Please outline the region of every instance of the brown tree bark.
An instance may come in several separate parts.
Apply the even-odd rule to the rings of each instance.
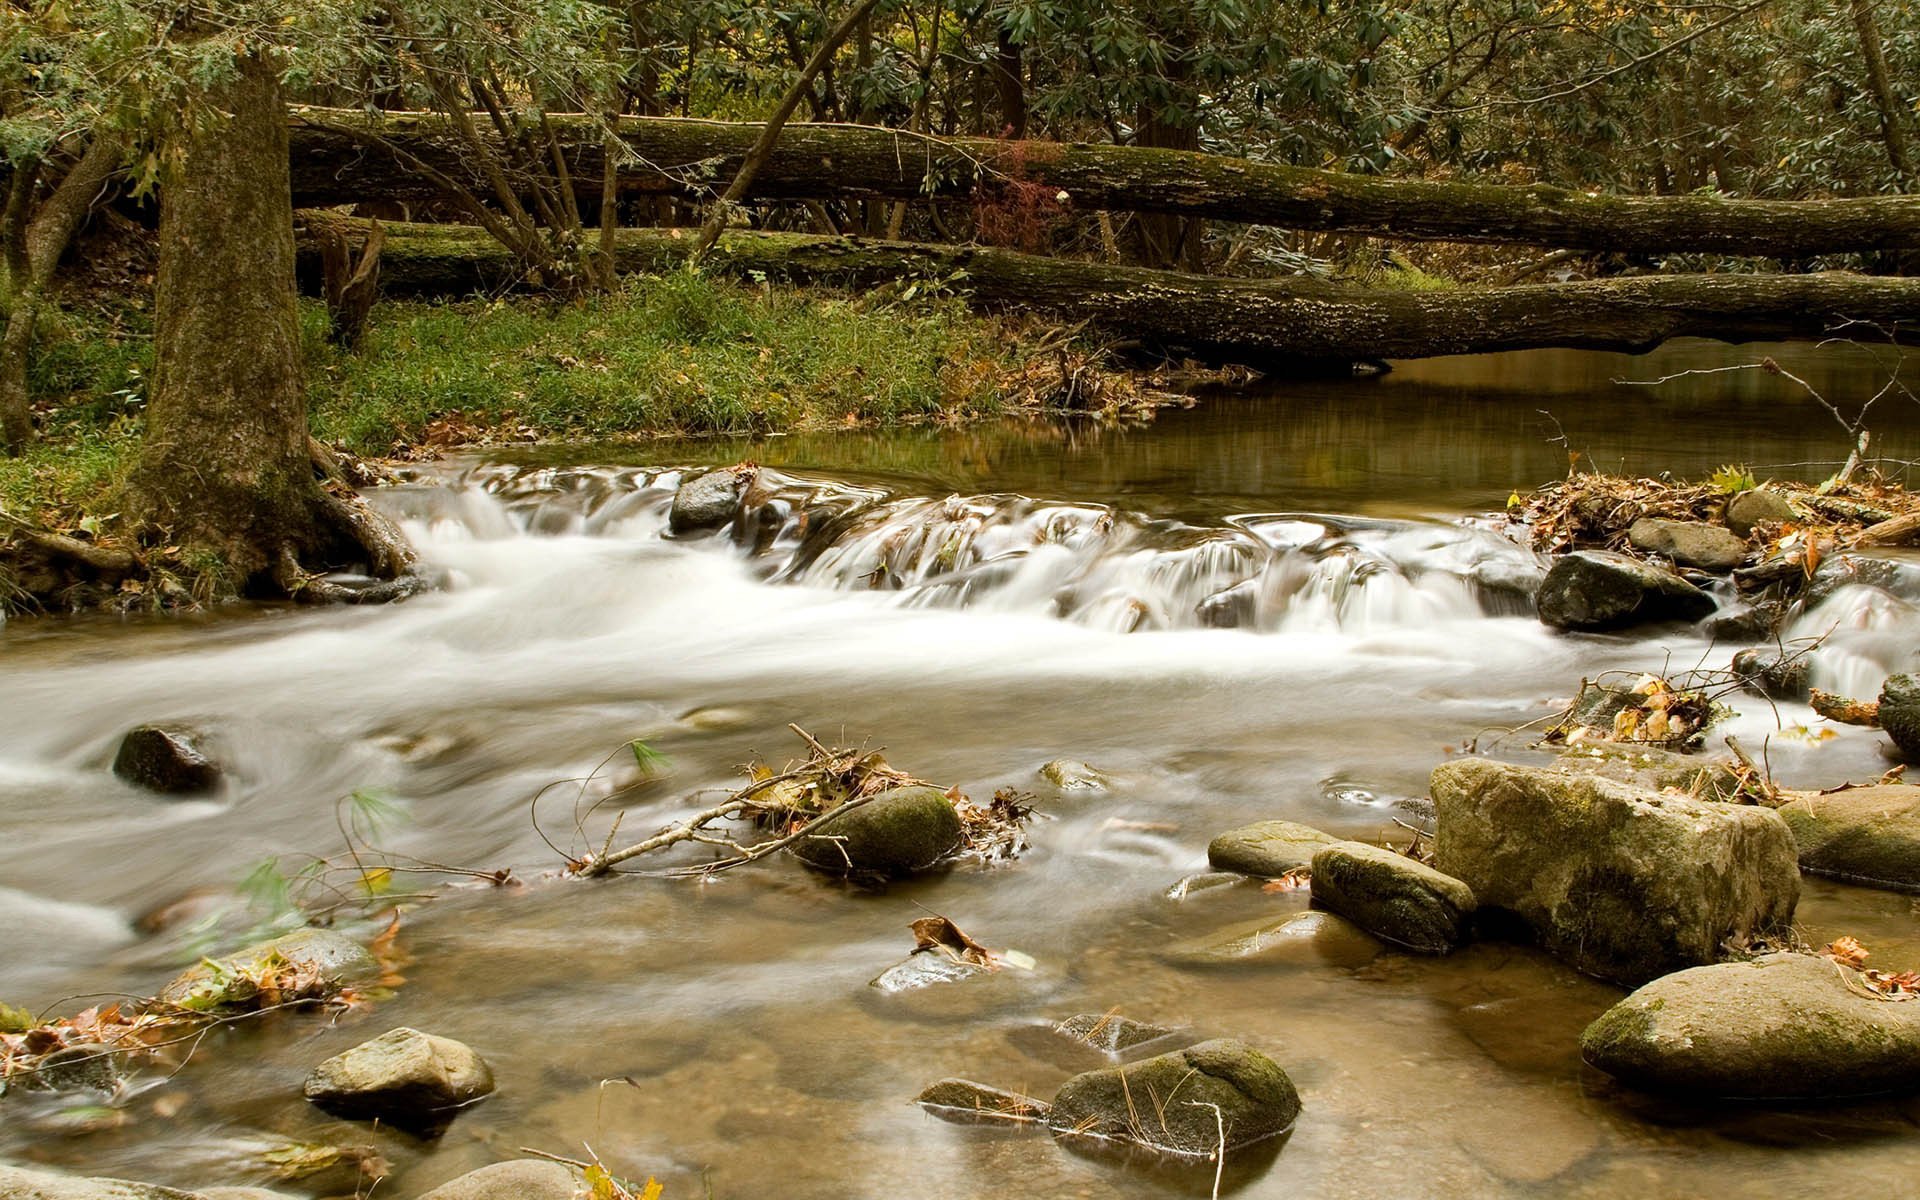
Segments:
[[[1044,257],[996,249],[737,231],[724,235],[709,254],[709,265],[741,275],[866,288],[902,278],[952,278],[980,308],[1035,310],[1084,321],[1171,353],[1265,367],[1302,363],[1329,364],[1551,347],[1644,351],[1672,337],[1690,336],[1742,341],[1822,336],[1848,317],[1920,331],[1920,280],[1832,273],[1804,275],[1676,275],[1506,287],[1467,287],[1426,293],[1372,290],[1305,279],[1254,281]],[[456,294],[511,285],[514,260],[477,229],[431,225],[389,225],[384,278],[389,293]],[[621,230],[614,252],[622,271],[660,271],[680,262],[685,242],[659,230]],[[307,212],[302,244],[317,244],[318,228],[350,218]]]
[[[404,587],[353,594],[307,576],[310,569],[355,565],[390,581],[403,576],[413,559],[395,529],[353,499],[323,489],[311,455],[297,316],[284,98],[276,67],[256,54],[240,60],[232,79],[212,85],[170,117],[161,135],[161,214],[154,331],[155,369],[140,457],[128,483],[126,513],[136,533],[183,547],[183,557],[221,575],[230,587],[319,599],[389,598]]]
[[[1850,0],[1851,13],[1860,43],[1870,91],[1874,98],[1882,130],[1883,139],[1890,163],[1904,186],[1910,188],[1914,180],[1914,172],[1908,153],[1905,132],[1900,122],[1900,107],[1893,93],[1883,51],[1882,37],[1874,10],[1874,0]]]
[[[1733,200],[1704,195],[1634,196],[1588,193],[1543,186],[1519,187],[1387,178],[1280,165],[1201,153],[1097,144],[950,139],[865,127],[789,123],[752,178],[750,196],[769,199],[966,197],[978,183],[1014,176],[1066,192],[1076,210],[1161,212],[1299,229],[1340,231],[1407,239],[1531,245],[1648,255],[1693,252],[1794,258],[1845,252],[1920,249],[1920,196],[1883,196],[1811,201]],[[483,188],[461,139],[436,115],[391,113],[375,123],[359,112],[300,110],[292,132],[294,191],[299,206],[316,207],[380,198],[424,200],[441,194],[429,170]],[[758,125],[631,117],[621,123],[621,139],[647,167],[621,173],[622,186],[635,195],[699,195],[736,171],[762,130]],[[568,154],[577,185],[596,187],[604,164],[599,123],[556,114],[551,121]],[[367,139],[370,130],[412,158],[404,164]]]

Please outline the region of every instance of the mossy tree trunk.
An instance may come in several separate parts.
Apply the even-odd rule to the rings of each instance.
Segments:
[[[222,572],[232,587],[312,598],[345,598],[307,575],[308,570],[354,565],[391,580],[407,572],[412,559],[395,530],[352,497],[324,489],[311,450],[297,314],[285,109],[280,79],[272,61],[257,55],[239,60],[235,75],[182,108],[162,134],[160,250],[155,294],[154,375],[143,445],[128,489],[128,517],[143,536],[181,546],[189,562]]]

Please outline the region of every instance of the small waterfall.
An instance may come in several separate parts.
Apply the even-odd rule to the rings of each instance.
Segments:
[[[1057,503],[1020,495],[914,496],[833,480],[762,470],[739,516],[727,529],[687,544],[739,554],[768,582],[836,590],[889,593],[900,606],[1043,614],[1108,632],[1220,628],[1289,633],[1365,633],[1530,611],[1529,591],[1542,569],[1532,552],[1491,530],[1475,526],[1294,513],[1239,515],[1211,525],[1185,523],[1099,504]],[[429,538],[590,537],[636,540],[663,538],[672,496],[687,473],[671,468],[526,468],[494,464],[438,479],[428,474],[380,494],[386,509]]]

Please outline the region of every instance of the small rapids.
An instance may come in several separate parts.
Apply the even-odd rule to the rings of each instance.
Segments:
[[[1207,527],[1098,504],[1049,502],[1018,495],[896,496],[878,488],[762,470],[731,527],[706,539],[747,558],[765,580],[834,590],[885,593],[904,608],[963,609],[1054,617],[1103,632],[1228,628],[1267,633],[1367,633],[1526,612],[1544,565],[1528,548],[1477,524],[1403,521],[1304,513],[1239,514]],[[674,469],[534,468],[492,464],[381,493],[390,511],[440,539],[575,536],[638,540],[665,536],[670,502],[687,473]]]

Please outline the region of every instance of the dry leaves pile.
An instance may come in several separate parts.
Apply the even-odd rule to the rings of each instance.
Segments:
[[[1920,998],[1920,971],[1884,972],[1865,967],[1869,952],[1857,938],[1841,936],[1821,951],[1822,955],[1858,974],[1849,979],[1849,986],[1857,983],[1876,998],[1891,1001],[1902,1001]]]
[[[1669,678],[1648,673],[1623,690],[1600,682],[1583,680],[1579,694],[1542,738],[1546,744],[1572,746],[1588,743],[1634,744],[1672,748],[1697,748],[1707,728],[1719,714],[1715,693],[1697,684],[1692,675]]]

